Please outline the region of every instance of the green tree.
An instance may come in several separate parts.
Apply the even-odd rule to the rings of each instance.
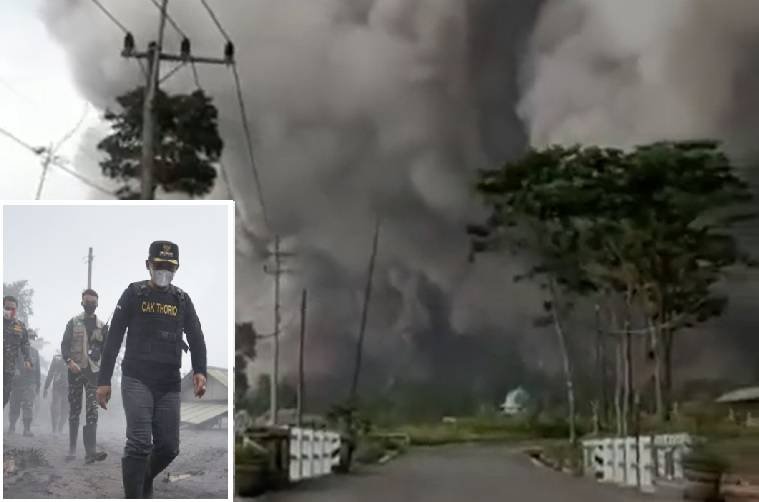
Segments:
[[[223,148],[223,143],[218,132],[218,113],[210,98],[201,89],[188,94],[169,95],[159,89],[155,97],[155,144],[154,175],[155,184],[168,192],[179,192],[194,196],[204,195],[210,192],[216,177],[215,163],[219,161]],[[104,175],[123,182],[117,193],[122,200],[139,198],[140,191],[133,182],[140,178],[141,162],[144,87],[140,87],[116,98],[121,111],[106,111],[105,118],[110,124],[113,132],[99,143],[97,147],[108,155],[100,164]]]
[[[18,319],[28,326],[29,319],[34,313],[32,308],[34,291],[28,284],[28,280],[22,280],[9,283],[3,283],[3,296],[10,295],[15,297],[18,301],[18,309],[17,313]]]
[[[653,331],[663,339],[656,357],[664,366],[664,395],[657,398],[663,414],[668,407],[666,393],[670,387],[673,332],[721,313],[727,299],[713,295],[712,287],[722,276],[725,268],[747,260],[729,230],[734,223],[753,216],[744,210],[752,195],[715,142],[654,143],[627,151],[594,147],[556,147],[531,151],[519,161],[481,173],[477,188],[492,212],[485,224],[468,228],[474,238],[472,252],[502,249],[507,241],[514,248],[528,251],[538,263],[525,276],[542,276],[549,295],[544,306],[558,334],[564,360],[570,413],[573,407],[571,372],[558,299],[561,292],[572,296],[595,293],[607,304],[615,293],[623,296],[625,307],[624,317],[626,351],[629,355],[631,313],[636,304],[648,314]]]

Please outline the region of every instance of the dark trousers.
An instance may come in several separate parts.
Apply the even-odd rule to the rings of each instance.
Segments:
[[[125,412],[127,425],[124,457],[140,457],[144,458],[151,454],[170,460],[176,457],[179,452],[180,392],[154,392],[140,380],[126,376],[122,376],[121,386],[123,405]]]
[[[85,425],[97,424],[98,418],[98,406],[95,395],[96,391],[96,375],[89,368],[85,368],[80,373],[76,374],[70,371],[68,373],[68,398],[70,410],[69,411],[69,423],[78,426],[82,408],[82,394],[85,393],[86,407]]]
[[[10,399],[11,389],[12,391],[12,385],[14,374],[13,372],[4,372],[3,377],[4,408],[7,405]]]

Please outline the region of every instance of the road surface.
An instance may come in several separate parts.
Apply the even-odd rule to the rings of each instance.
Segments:
[[[608,502],[675,501],[676,497],[653,496],[638,494],[631,490],[600,484],[590,479],[578,478],[535,465],[523,454],[504,446],[485,446],[462,445],[456,446],[416,449],[384,466],[375,466],[347,476],[335,475],[301,484],[282,492],[272,493],[253,499],[238,498],[238,501],[273,502],[489,502],[532,502]]]
[[[125,427],[123,421],[123,412],[110,411],[100,413],[100,423],[98,429],[98,448],[108,453],[107,460],[89,465],[84,465],[84,455],[80,429],[77,460],[64,461],[68,448],[68,424],[64,434],[57,435],[51,434],[44,415],[33,426],[34,437],[25,437],[18,433],[12,435],[5,432],[3,437],[4,461],[3,498],[47,499],[52,498],[123,498],[123,486],[121,474],[121,460],[125,439]],[[226,430],[210,430],[202,431],[182,429],[180,433],[180,454],[170,466],[156,480],[154,487],[154,498],[224,498],[228,498],[228,435]],[[16,461],[17,455],[13,450],[27,452],[31,449],[44,455],[44,462],[26,467]],[[17,430],[22,428],[19,422]]]

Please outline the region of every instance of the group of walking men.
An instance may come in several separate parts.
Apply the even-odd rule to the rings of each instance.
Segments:
[[[151,279],[132,283],[126,288],[117,304],[110,327],[97,318],[98,293],[87,288],[81,295],[82,312],[68,320],[61,344],[61,350],[51,362],[44,388],[45,396],[52,382],[51,420],[54,433],[61,431],[65,422],[65,407],[68,403],[69,443],[68,460],[75,459],[80,419],[84,395],[85,425],[81,428],[86,464],[104,460],[108,455],[96,449],[98,405],[106,410],[111,394],[111,377],[126,332],[126,350],[122,365],[121,391],[126,421],[126,443],[121,461],[125,498],[152,498],[154,478],[170,464],[179,452],[180,371],[182,351],[190,351],[195,396],[202,397],[206,389],[206,346],[200,323],[189,295],[171,283],[178,267],[178,245],[168,241],[155,241],[150,246],[145,264]],[[24,434],[30,436],[32,404],[40,390],[39,355],[34,346],[36,335],[17,318],[18,299],[6,295],[3,299],[3,337],[4,341],[3,372],[4,407],[11,401],[9,432],[14,432],[20,408],[23,412]]]

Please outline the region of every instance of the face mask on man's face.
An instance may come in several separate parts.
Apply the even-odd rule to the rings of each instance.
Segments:
[[[173,278],[174,272],[167,270],[159,270],[151,269],[150,271],[152,280],[156,286],[161,287],[167,287],[171,282]]]
[[[97,307],[97,304],[87,303],[83,303],[83,308],[86,314],[91,315],[94,313]]]
[[[12,309],[4,308],[3,313],[3,315],[4,319],[9,320],[13,319],[15,316],[16,309]]]

